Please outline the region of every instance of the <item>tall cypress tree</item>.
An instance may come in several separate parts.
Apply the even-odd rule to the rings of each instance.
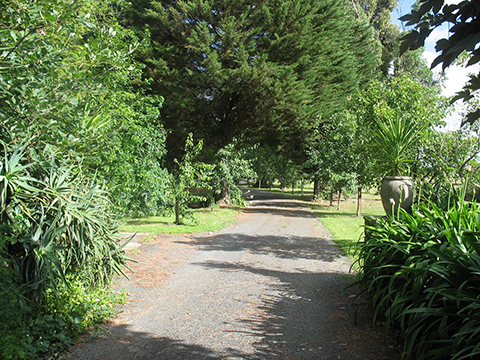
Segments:
[[[132,25],[149,37],[152,46],[139,57],[146,65],[146,76],[152,79],[152,89],[166,98],[162,112],[168,134],[167,146],[172,158],[177,156],[185,135],[192,131],[197,139],[205,139],[205,147],[214,150],[226,145],[235,137],[247,143],[264,143],[281,148],[286,154],[301,155],[314,127],[342,107],[344,99],[373,75],[379,56],[371,28],[356,16],[351,3],[345,0],[225,0],[157,1],[135,0],[132,6]]]

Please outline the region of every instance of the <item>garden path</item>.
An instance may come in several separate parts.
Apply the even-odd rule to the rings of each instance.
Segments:
[[[382,343],[382,334],[368,327],[368,320],[362,316],[356,326],[354,319],[355,307],[353,300],[355,289],[339,292],[352,281],[348,276],[350,265],[349,259],[341,255],[330,239],[328,232],[312,213],[297,202],[264,192],[253,190],[248,195],[253,197],[249,206],[233,226],[216,233],[187,236],[162,236],[149,241],[130,253],[139,262],[132,265],[134,271],[129,282],[120,278],[117,285],[127,291],[129,295],[121,313],[96,340],[82,342],[75,347],[67,358],[78,360],[138,359],[227,360],[241,359],[250,360],[272,359],[295,360],[367,360],[400,359],[399,353]]]

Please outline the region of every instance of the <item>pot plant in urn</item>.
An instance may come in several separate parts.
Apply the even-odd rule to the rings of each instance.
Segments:
[[[381,189],[381,194],[382,204],[387,215],[395,214],[398,212],[399,206],[409,212],[413,201],[414,193],[414,186],[412,178],[408,176],[411,164],[414,160],[414,151],[421,138],[422,129],[420,124],[405,116],[401,116],[397,110],[395,113],[388,116],[377,117],[375,120],[376,130],[374,134],[374,140],[377,146],[378,159],[381,167],[386,175],[383,179]]]

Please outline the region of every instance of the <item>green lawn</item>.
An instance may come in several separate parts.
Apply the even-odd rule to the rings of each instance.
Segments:
[[[195,221],[186,219],[182,225],[174,225],[174,216],[167,217],[161,216],[150,217],[135,219],[124,220],[119,230],[122,232],[143,233],[149,233],[154,235],[165,234],[175,234],[180,233],[187,234],[196,233],[217,231],[228,226],[234,222],[237,215],[241,210],[228,208],[198,209],[194,210]]]
[[[364,220],[363,216],[368,215],[384,215],[384,211],[379,196],[369,194],[362,202],[362,217],[356,217],[356,200],[350,199],[341,202],[340,210],[337,210],[337,205],[335,201],[334,206],[329,206],[329,201],[323,201],[319,203],[309,203],[309,205],[315,212],[318,218],[331,233],[334,241],[347,255],[353,257],[357,248],[358,241],[362,235],[363,231]]]

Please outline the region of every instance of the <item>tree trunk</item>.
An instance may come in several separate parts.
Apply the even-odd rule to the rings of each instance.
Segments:
[[[218,201],[216,202],[220,202],[227,206],[230,206],[231,204],[231,197],[230,190],[226,182],[222,181],[222,188],[221,192],[216,200]]]
[[[320,179],[315,178],[314,181],[314,193],[313,198],[314,200],[318,200],[321,198],[322,188],[322,183]]]
[[[304,181],[302,178],[301,183],[301,196],[305,195],[304,194]]]
[[[340,206],[341,196],[342,190],[340,189],[338,189],[338,193],[337,206],[337,210],[340,210]]]
[[[357,190],[357,207],[356,216],[359,217],[361,216],[362,210],[362,188],[359,186]]]
[[[261,181],[262,183],[261,179],[259,179],[258,184],[258,188],[261,189]]]
[[[180,202],[178,196],[175,200],[175,224],[180,224]]]
[[[292,195],[294,195],[295,181],[292,181]]]
[[[229,188],[225,188],[222,190],[222,194],[223,196],[222,200],[226,206],[231,206],[231,197],[230,190]]]

